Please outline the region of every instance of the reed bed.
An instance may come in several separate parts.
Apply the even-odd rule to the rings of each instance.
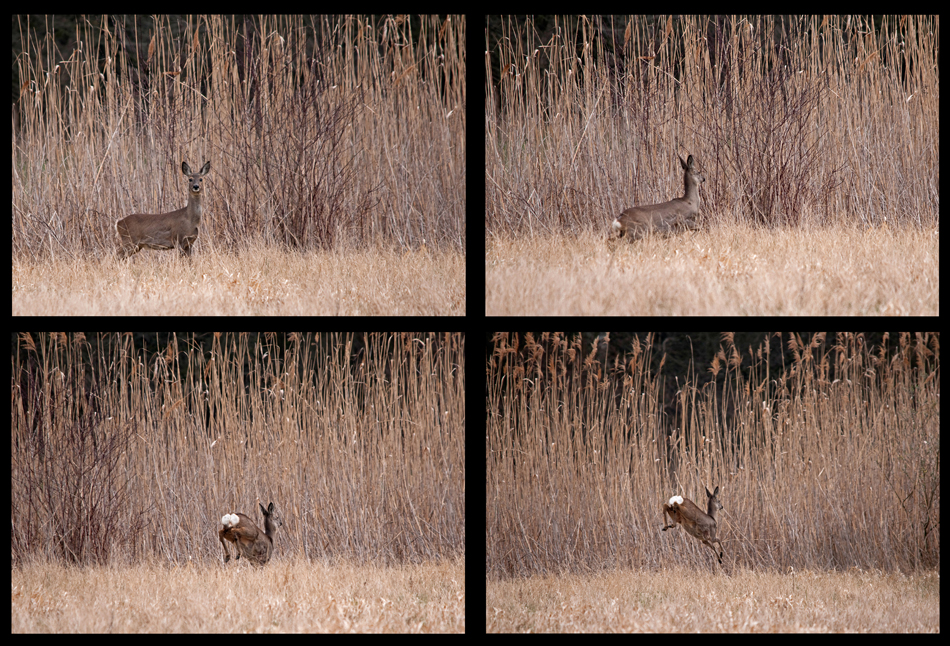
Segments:
[[[681,194],[682,183],[677,156],[694,155],[707,180],[701,190],[706,224],[740,221],[766,226],[835,225],[936,227],[939,213],[939,16],[586,17],[542,18],[490,17],[486,25],[486,223],[488,234],[603,231],[625,207],[663,202]]]
[[[116,17],[40,23],[27,15],[14,18],[15,53],[12,158],[13,256],[25,258],[102,255],[113,252],[116,219],[128,214],[169,212],[182,207],[185,194],[179,168],[184,159],[196,167],[212,161],[198,247],[223,251],[264,243],[290,249],[321,250],[359,247],[465,249],[465,16],[350,16],[260,16]]]
[[[663,368],[674,351],[669,338],[659,347],[652,336],[631,335],[622,348],[610,343],[610,336],[498,333],[493,336],[487,362],[487,573],[490,579],[625,569],[657,571],[676,566],[704,570],[717,567],[708,549],[681,531],[662,532],[662,506],[674,493],[705,505],[704,487],[720,487],[719,537],[724,544],[726,572],[748,569],[777,571],[871,569],[902,571],[939,568],[939,334],[885,334],[873,348],[862,333],[765,335],[758,344],[738,347],[732,334],[725,334],[704,361],[695,363],[689,344],[679,344],[679,366],[671,376]]]
[[[274,559],[347,559],[355,563],[394,564],[458,558],[464,554],[464,336],[460,334],[218,334],[201,336],[110,334],[22,334],[12,356],[12,557],[14,562],[125,563],[153,560],[179,564],[224,560],[217,534],[223,513],[242,512],[259,521],[258,503],[276,503],[283,521],[275,540]]]

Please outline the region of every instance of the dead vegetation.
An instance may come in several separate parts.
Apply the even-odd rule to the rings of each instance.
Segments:
[[[210,334],[182,336],[158,334],[37,335],[20,334],[13,357],[12,424],[12,560],[16,567],[42,561],[87,566],[154,561],[170,564],[210,564],[223,568],[218,531],[223,513],[255,512],[259,503],[277,500],[282,521],[268,569],[284,559],[343,559],[389,565],[458,558],[464,553],[465,509],[464,335],[456,334]]]
[[[373,633],[460,633],[465,631],[464,563],[462,559],[387,567],[335,559],[331,562],[294,558],[274,561],[263,569],[248,567],[233,570],[215,565],[189,563],[177,566],[147,562],[124,566],[73,568],[51,563],[14,568],[11,574],[11,616],[13,633]]]
[[[19,89],[12,112],[12,255],[32,280],[14,283],[14,301],[23,314],[39,314],[43,306],[71,297],[56,267],[63,262],[112,258],[116,245],[115,221],[127,215],[169,213],[184,206],[180,169],[183,160],[213,160],[213,173],[205,180],[201,222],[193,256],[208,259],[240,285],[256,274],[252,287],[223,293],[215,272],[173,269],[190,288],[174,297],[203,316],[228,314],[211,306],[224,298],[253,310],[262,292],[278,315],[293,314],[282,307],[289,286],[313,292],[325,284],[321,272],[290,276],[295,254],[333,253],[357,257],[366,251],[394,256],[423,252],[450,263],[465,251],[465,16],[346,16],[260,16],[237,22],[224,16],[130,16],[83,20],[21,16],[14,20],[14,83]],[[171,254],[138,254],[128,266],[111,264],[82,295],[92,315],[111,314],[115,304],[140,316],[148,306],[122,288],[122,279],[136,271],[149,275],[174,262]],[[422,315],[450,314],[452,295],[433,294],[418,277],[392,286],[357,282],[340,285],[331,301],[345,315],[363,315],[344,302],[348,293],[375,294],[369,306],[390,315],[416,295],[444,303]],[[259,252],[267,247],[282,252],[270,276],[258,270],[271,260]],[[464,276],[441,276],[440,281],[464,288]],[[162,293],[144,290],[147,302],[162,298]]]
[[[489,315],[858,315],[938,315],[939,134],[939,16],[818,16],[796,17],[602,16],[533,17],[489,16],[486,27],[486,227],[490,245],[524,246],[524,272],[493,272],[496,259],[488,258],[486,284],[489,299],[507,289],[512,295],[488,307]],[[705,180],[699,193],[698,232],[677,233],[668,239],[621,246],[614,255],[604,243],[613,220],[627,207],[659,204],[683,193],[676,156],[695,155]],[[576,249],[576,268],[557,263],[535,240],[560,235],[566,247],[591,237],[600,241],[594,250]],[[853,238],[871,230],[888,242],[882,253],[853,246]],[[904,249],[923,243],[905,263]],[[806,237],[801,244],[787,245],[787,238]],[[736,229],[755,233],[735,238]]]
[[[493,316],[559,315],[564,316],[780,316],[801,315],[902,316],[939,314],[939,237],[935,230],[844,227],[836,229],[790,228],[771,230],[730,222],[714,229],[677,234],[668,238],[649,236],[632,244],[616,239],[605,245],[603,232],[566,236],[557,234],[490,237],[487,242],[486,273],[486,313]]]
[[[694,495],[706,483],[720,484],[728,502],[717,518],[717,534],[725,551],[726,572],[878,569],[888,572],[926,571],[939,567],[939,334],[884,336],[880,346],[869,347],[863,334],[766,335],[753,347],[737,347],[729,333],[700,357],[689,355],[689,370],[668,377],[663,369],[668,349],[656,346],[651,335],[629,335],[622,347],[611,345],[609,333],[594,341],[563,333],[523,334],[497,332],[491,342],[487,368],[487,574],[492,579],[628,570],[663,571],[675,564],[708,573],[710,554],[705,545],[678,532],[665,532],[662,505],[674,495]]]
[[[939,573],[935,571],[905,574],[853,569],[846,572],[789,570],[785,572],[744,571],[728,577],[676,567],[661,573],[635,570],[533,577],[523,580],[489,581],[487,585],[487,632],[571,632],[575,633],[628,632],[722,633],[727,632],[782,633],[804,632],[841,633],[910,633],[939,631]]]

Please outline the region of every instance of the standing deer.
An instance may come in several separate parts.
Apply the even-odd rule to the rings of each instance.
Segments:
[[[117,252],[120,260],[124,260],[144,248],[159,250],[167,250],[178,246],[182,256],[190,256],[192,245],[198,237],[198,230],[202,213],[202,178],[210,171],[210,160],[198,172],[193,174],[188,164],[183,161],[181,167],[182,171],[188,178],[188,204],[184,208],[164,214],[134,214],[118,220],[115,225],[119,240]]]
[[[612,223],[612,229],[619,232],[618,239],[623,237],[627,233],[631,234],[630,239],[635,240],[654,230],[660,233],[666,234],[678,229],[698,229],[697,217],[699,212],[699,201],[698,186],[706,180],[695,168],[693,156],[689,155],[686,161],[679,157],[684,173],[684,196],[664,203],[633,207],[624,210]]]
[[[718,485],[712,494],[705,488],[708,499],[708,511],[705,513],[689,499],[685,499],[681,496],[673,496],[668,503],[663,505],[664,514],[669,516],[671,523],[663,528],[663,531],[675,527],[677,523],[681,524],[688,533],[698,539],[712,550],[722,566],[723,549],[721,542],[717,537],[717,515],[719,510],[723,508],[717,497],[719,490]],[[720,551],[718,555],[712,544],[719,543]]]
[[[235,544],[236,548],[236,560],[242,556],[262,566],[267,563],[271,556],[273,548],[273,539],[277,525],[282,527],[282,522],[272,501],[266,510],[261,503],[260,508],[264,518],[265,531],[263,533],[248,516],[238,513],[225,514],[221,521],[223,528],[219,530],[219,539],[225,551],[225,564],[231,559],[225,540]]]

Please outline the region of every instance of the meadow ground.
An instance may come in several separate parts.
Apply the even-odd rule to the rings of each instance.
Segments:
[[[334,251],[293,252],[273,246],[257,246],[240,253],[195,253],[191,260],[180,258],[177,252],[142,251],[127,261],[118,261],[109,254],[98,260],[76,256],[68,259],[20,258],[13,262],[13,311],[15,315],[76,316],[114,315],[183,316],[465,316],[465,254],[449,248],[442,251],[371,248]]]
[[[728,224],[666,237],[653,236],[631,243],[608,238],[606,223],[603,232],[574,235],[490,236],[486,243],[486,315],[493,316],[557,315],[568,316],[696,316],[827,315],[886,316],[937,315],[939,311],[939,239],[937,232],[908,227],[902,230],[857,228],[844,226],[785,229],[763,229],[741,224]]]
[[[394,567],[277,558],[262,569],[241,563],[167,566],[152,562],[127,566],[79,568],[56,565],[36,565],[12,568],[12,631],[29,633],[96,632],[214,632],[225,633],[316,632],[395,633],[464,632],[464,560]]]
[[[649,572],[616,571],[589,575],[541,576],[503,582],[487,583],[487,632],[939,632],[939,573],[935,571],[908,575],[875,571],[824,572],[812,571],[780,573],[740,570],[728,575],[676,568],[669,571]]]

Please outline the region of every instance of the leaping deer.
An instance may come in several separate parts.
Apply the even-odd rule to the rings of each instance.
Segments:
[[[722,566],[723,547],[717,536],[717,515],[719,510],[723,508],[717,497],[719,490],[718,485],[712,494],[705,488],[708,499],[708,510],[705,514],[694,502],[681,496],[673,496],[668,503],[663,505],[664,514],[671,518],[671,523],[663,528],[663,531],[675,527],[677,523],[681,524],[688,533],[698,539],[713,551]],[[716,552],[713,543],[718,543],[721,552]]]

